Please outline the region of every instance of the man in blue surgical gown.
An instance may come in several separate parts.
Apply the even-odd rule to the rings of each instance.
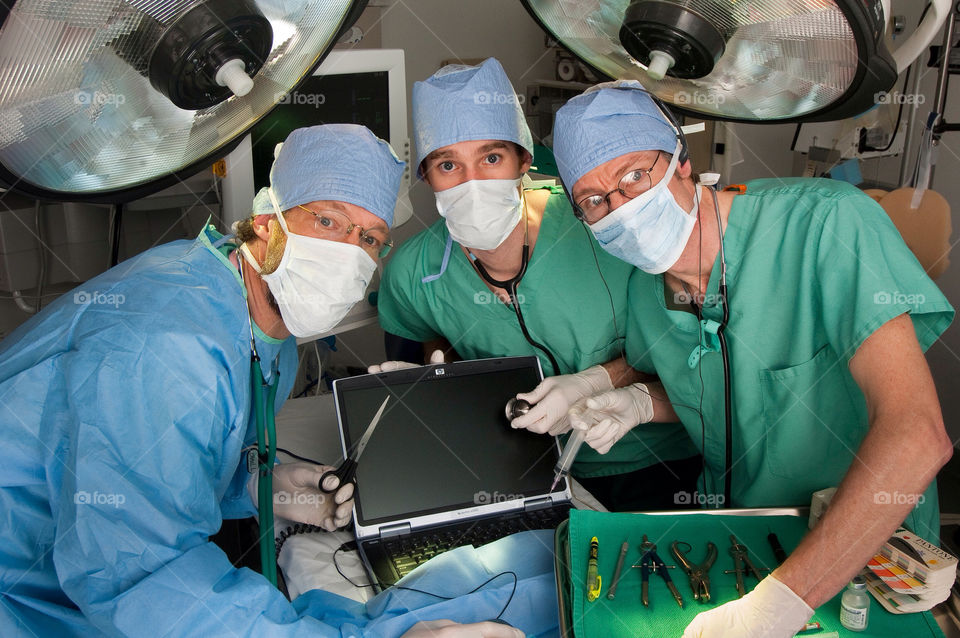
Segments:
[[[251,415],[251,342],[255,345],[267,383],[279,383],[278,405],[289,392],[296,370],[295,336],[309,336],[333,327],[363,294],[386,244],[403,165],[384,141],[357,125],[329,125],[294,130],[280,150],[271,173],[271,187],[257,196],[254,215],[241,226],[238,241],[206,227],[195,241],[178,241],[148,250],[68,293],[0,343],[0,443],[6,451],[0,479],[0,636],[148,635],[155,636],[340,635],[340,631],[311,617],[303,617],[258,573],[233,567],[222,550],[208,540],[224,519],[248,517],[256,512],[245,487],[248,477],[241,451],[256,441]],[[349,522],[353,486],[345,485],[325,499],[315,487],[323,466],[292,464],[275,469],[275,488],[313,494],[316,498],[286,500],[313,505],[277,506],[277,515],[334,529]]]

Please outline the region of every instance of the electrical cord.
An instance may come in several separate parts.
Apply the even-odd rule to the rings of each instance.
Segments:
[[[276,558],[279,559],[280,553],[283,545],[287,539],[294,535],[312,533],[322,531],[326,531],[321,527],[304,523],[297,523],[291,526],[287,526],[286,529],[281,531],[279,536],[275,537],[275,548]]]
[[[358,584],[351,580],[341,569],[336,558],[338,552],[343,551],[357,551],[358,547],[356,541],[350,541],[339,546],[333,553],[333,563],[338,573],[350,584],[356,588],[363,588],[368,587],[373,588],[377,586],[372,583],[362,584]]]
[[[452,600],[461,596],[469,595],[478,591],[496,579],[505,575],[509,575],[513,577],[513,586],[509,597],[501,610],[497,615],[494,620],[499,620],[506,611],[515,596],[518,585],[518,575],[512,571],[503,571],[491,577],[470,591],[454,596],[447,596],[411,587],[399,585],[394,585],[392,589],[409,591],[434,597],[443,600]],[[358,550],[356,540],[343,544],[334,551],[333,558],[334,565],[340,575],[349,583],[356,588],[375,587],[375,584],[370,583],[366,584],[357,584],[344,574],[336,560],[337,553],[341,551],[354,551]]]
[[[503,571],[491,577],[470,591],[456,596],[446,596],[414,588],[394,584],[393,588],[403,590],[419,593],[435,597],[442,600],[452,600],[457,597],[469,595],[478,591],[494,580],[505,575],[509,575],[513,577],[513,586],[510,595],[505,604],[494,620],[499,620],[506,611],[515,595],[518,584],[518,575],[512,571]]]

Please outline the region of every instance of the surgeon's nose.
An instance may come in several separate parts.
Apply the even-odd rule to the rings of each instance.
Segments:
[[[617,209],[631,199],[622,194],[620,190],[615,190],[606,196],[610,211]]]

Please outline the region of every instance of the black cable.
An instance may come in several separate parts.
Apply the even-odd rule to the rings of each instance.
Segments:
[[[306,457],[295,454],[283,448],[277,447],[276,450],[277,452],[281,452],[296,459],[307,462],[312,463],[316,465],[327,465],[320,462]]]
[[[527,328],[520,309],[520,305],[516,297],[516,287],[514,284],[510,293],[512,304],[522,332],[526,340],[532,345],[543,352],[547,356],[556,376],[563,373],[552,353],[542,344],[533,339]]]
[[[461,596],[469,595],[478,591],[494,580],[505,575],[511,575],[513,578],[513,587],[509,597],[501,610],[495,618],[500,619],[511,603],[515,595],[518,585],[518,575],[512,571],[503,571],[491,577],[473,589],[463,594],[455,596],[446,596],[411,587],[399,585],[394,585],[391,589],[409,591],[435,597],[442,600],[452,600]],[[341,551],[357,551],[356,542],[351,542],[343,544],[335,550],[332,558],[335,567],[338,572],[348,583],[357,588],[372,587],[377,587],[374,583],[364,584],[358,584],[351,580],[341,569],[336,559],[337,553]]]
[[[478,591],[494,580],[504,575],[511,575],[513,578],[513,587],[510,595],[506,603],[494,620],[499,620],[506,611],[515,595],[518,584],[518,577],[516,573],[512,571],[503,571],[491,577],[470,591],[456,596],[445,596],[426,591],[404,586],[394,585],[392,589],[397,589],[415,592],[435,597],[444,600],[452,600],[461,596],[469,595]]]
[[[877,152],[886,152],[891,148],[897,136],[902,119],[904,108],[904,100],[900,100],[900,104],[898,110],[898,114],[891,138],[887,145],[881,149],[872,149]],[[908,86],[911,71],[913,67],[908,67],[904,77],[903,85],[903,89],[906,90]]]
[[[312,525],[304,523],[297,523],[293,525],[286,527],[286,529],[281,531],[279,536],[275,538],[275,553],[278,560],[283,545],[287,539],[294,535],[312,533],[320,531],[324,531],[322,527]]]
[[[42,308],[44,281],[46,277],[46,244],[41,223],[41,203],[38,199],[35,204],[35,224],[37,233],[38,247],[38,255],[39,267],[38,282],[36,290],[36,311],[39,313]]]
[[[343,544],[334,551],[332,559],[335,567],[338,572],[348,583],[357,588],[363,588],[368,587],[375,588],[376,584],[371,583],[365,584],[358,584],[352,581],[340,568],[336,558],[338,551],[357,551],[356,542]]]
[[[725,329],[729,315],[726,292],[726,287],[724,283],[719,290],[723,305],[723,320],[718,329],[717,333],[720,344],[724,374],[725,420],[725,433],[726,437],[725,456],[724,495],[726,507],[732,507],[732,414],[729,354],[725,336]]]
[[[553,354],[542,344],[533,339],[528,330],[521,311],[517,291],[517,287],[525,274],[529,260],[529,244],[523,243],[520,268],[516,274],[508,280],[498,280],[489,275],[479,259],[473,258],[472,263],[482,279],[491,285],[506,290],[510,298],[510,304],[513,308],[517,317],[522,333],[529,344],[543,352],[549,360],[555,375],[560,375],[562,372]]]

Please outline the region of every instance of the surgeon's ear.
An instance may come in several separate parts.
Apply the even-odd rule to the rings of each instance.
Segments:
[[[269,223],[271,219],[274,219],[274,215],[268,214],[254,215],[252,226],[257,237],[265,241],[269,239],[271,233],[271,229]]]
[[[691,161],[688,159],[682,163],[678,164],[676,171],[676,175],[681,179],[686,179],[692,175],[692,166]]]
[[[518,146],[522,153],[521,158],[521,164],[520,171],[522,175],[528,172],[532,164],[533,159],[531,154],[527,150],[522,148]]]

